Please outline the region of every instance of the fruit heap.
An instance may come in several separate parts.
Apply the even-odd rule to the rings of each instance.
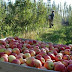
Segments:
[[[6,38],[5,40],[0,40],[0,61],[8,62],[17,64],[25,66],[35,67],[41,69],[45,69],[58,71],[63,72],[68,72],[72,71],[72,44],[66,45],[60,44],[56,44],[56,45],[52,43],[47,43],[39,41],[33,40],[22,40],[21,38],[15,37],[8,37],[10,38]]]

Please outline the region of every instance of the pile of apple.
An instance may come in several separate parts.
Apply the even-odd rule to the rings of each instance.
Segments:
[[[22,40],[21,38],[15,37],[8,37],[10,38],[6,38],[5,40],[0,40],[0,61],[8,62],[17,64],[25,66],[35,67],[41,69],[45,69],[57,71],[64,72],[71,72],[72,70],[72,44],[66,45],[60,44],[56,44],[56,45],[52,43],[46,43],[41,41],[31,40]]]

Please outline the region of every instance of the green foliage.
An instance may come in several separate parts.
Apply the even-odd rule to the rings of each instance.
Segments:
[[[52,9],[56,10],[55,11],[54,25],[52,29],[49,29],[48,26],[49,26],[48,23],[48,16],[50,13],[51,12],[47,10],[50,9],[51,11],[51,8],[49,8],[44,4],[42,0],[39,0],[41,1],[36,3],[36,2],[33,3],[29,0],[16,0],[16,2],[14,4],[10,2],[7,4],[1,0],[0,3],[0,38],[2,38],[10,36],[16,36],[14,35],[24,38],[29,38],[33,39],[40,40],[48,42],[59,43],[67,44],[72,43],[72,27],[71,29],[72,25],[72,18],[70,14],[69,18],[69,22],[70,22],[69,26],[62,26],[61,23],[61,16],[62,15],[58,14],[58,9],[55,5],[55,3]]]

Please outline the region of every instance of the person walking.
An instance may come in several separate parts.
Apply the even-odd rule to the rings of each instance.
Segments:
[[[54,13],[54,11],[52,11],[52,12],[48,17],[49,23],[49,27],[50,29],[53,25]]]

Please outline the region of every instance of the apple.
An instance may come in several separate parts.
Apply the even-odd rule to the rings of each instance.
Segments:
[[[20,56],[16,58],[16,59],[20,60],[20,64],[26,63],[25,62],[22,56]]]
[[[20,60],[18,59],[14,59],[11,63],[19,64],[20,66]]]
[[[55,55],[52,53],[50,53],[49,55],[53,61],[54,59],[55,61]]]
[[[45,48],[47,54],[49,52],[49,48],[45,47],[44,50]]]
[[[23,56],[23,58],[26,58],[31,57],[30,53],[25,53]]]
[[[57,62],[59,63],[55,64],[54,69],[56,71],[58,71],[63,72],[65,69],[65,65],[61,63]]]
[[[64,47],[60,47],[61,52],[62,50],[66,50],[65,49]]]
[[[53,70],[54,68],[54,63],[51,61],[47,61],[44,63],[44,67],[49,70]]]
[[[33,66],[37,68],[40,68],[42,65],[41,61],[37,59],[34,59],[33,62]]]
[[[44,55],[45,62],[46,61],[49,59],[50,59],[52,58],[48,55]]]
[[[33,44],[36,44],[38,42],[35,40],[33,40]]]
[[[10,55],[12,53],[12,49],[11,48],[7,48],[5,51],[5,54]]]
[[[29,52],[31,56],[35,56],[36,52],[34,50],[30,50]]]
[[[5,52],[6,48],[0,48],[0,52]]]
[[[48,54],[44,53],[46,52],[40,52],[39,55],[41,55],[43,57]]]
[[[63,60],[62,63],[67,67],[69,63],[69,61],[67,60]]]
[[[8,48],[11,46],[8,44],[7,43],[5,47]]]
[[[9,55],[8,57],[8,61],[11,62],[15,59],[17,58],[13,55]]]
[[[55,56],[55,61],[61,61],[62,60],[62,56],[58,55]]]
[[[57,55],[57,51],[55,50],[53,50],[53,54],[56,55]]]
[[[64,52],[64,54],[70,55],[71,53],[70,49],[65,49]]]
[[[65,49],[71,49],[71,47],[70,46],[66,46]]]
[[[35,50],[36,54],[38,54],[42,51],[39,49],[37,49]]]
[[[14,53],[19,54],[20,52],[21,51],[17,48],[15,48],[11,51]]]
[[[29,66],[33,67],[34,66],[33,62],[35,58],[34,57],[30,57],[26,59],[26,64]]]
[[[69,60],[70,58],[70,56],[68,55],[63,55],[63,59],[65,60]]]
[[[6,54],[2,54],[1,57],[4,56],[8,58],[8,55]]]
[[[46,50],[43,48],[42,47],[41,52],[45,52],[46,54]]]
[[[70,59],[72,60],[72,55],[70,55]]]
[[[67,68],[68,72],[72,72],[72,64],[71,64],[67,66]]]
[[[8,58],[6,56],[2,56],[0,59],[0,61],[8,62]]]
[[[25,54],[25,53],[29,53],[29,51],[30,50],[26,49],[22,52]]]
[[[72,60],[69,60],[69,64],[72,64]]]
[[[4,53],[4,52],[0,52],[0,56],[6,53]]]
[[[25,54],[21,53],[16,56],[17,57],[23,57],[23,55]]]
[[[33,45],[33,40],[29,40],[28,44]]]
[[[12,53],[9,55],[15,55],[13,56],[17,57],[17,54],[16,53]]]
[[[22,48],[23,46],[20,42],[18,45],[17,43],[17,48]]]
[[[39,54],[38,53],[35,57],[36,59],[40,59],[42,56]]]
[[[26,44],[26,48],[30,49],[31,47],[31,45],[30,44]]]

